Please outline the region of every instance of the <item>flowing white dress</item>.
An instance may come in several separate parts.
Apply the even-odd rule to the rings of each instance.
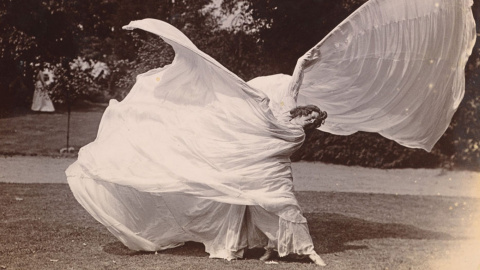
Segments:
[[[304,132],[301,126],[277,121],[268,107],[268,98],[260,91],[251,87],[195,47],[181,32],[166,23],[150,19],[131,23],[129,27],[137,27],[152,31],[164,31],[162,37],[174,47],[177,55],[171,65],[139,75],[135,85],[127,97],[121,102],[112,101],[103,116],[96,140],[80,150],[78,161],[67,169],[68,182],[77,200],[129,248],[140,250],[159,250],[177,246],[186,241],[196,241],[204,243],[211,257],[227,258],[234,251],[239,258],[244,247],[273,246],[283,255],[290,253],[308,254],[314,251],[306,223],[294,196],[289,156],[303,143]]]
[[[355,13],[311,51],[301,58],[293,77],[286,75],[259,78],[247,84],[212,58],[196,48],[194,44],[178,30],[165,22],[149,19],[131,22],[126,29],[140,28],[158,35],[175,49],[176,57],[170,65],[141,74],[128,96],[121,102],[112,101],[103,115],[96,140],[80,150],[78,160],[67,169],[68,182],[78,202],[130,249],[152,251],[175,247],[187,241],[203,242],[211,257],[224,258],[241,257],[244,248],[269,247],[277,249],[281,257],[290,253],[309,254],[314,252],[306,221],[293,193],[292,175],[289,157],[304,141],[304,129],[281,118],[297,101],[318,104],[329,113],[326,130],[343,134],[376,127],[386,136],[407,144],[428,146],[437,135],[437,127],[425,126],[422,116],[397,111],[406,98],[412,113],[420,106],[441,106],[447,113],[429,115],[432,122],[444,123],[458,104],[463,69],[471,47],[472,37],[469,5],[466,1],[392,0],[376,1],[372,0]],[[452,49],[432,52],[432,57],[423,55],[416,48],[432,41],[422,38],[437,33],[443,38],[461,38]],[[435,94],[429,94],[430,88],[421,86],[445,81],[425,68],[431,57],[441,73],[453,74]],[[419,78],[410,72],[411,65],[419,65],[414,73],[426,72]],[[429,10],[422,10],[424,1],[432,4]],[[398,63],[398,67],[384,68],[389,63]],[[275,92],[268,88],[275,84],[280,87]],[[359,33],[347,28],[363,28]],[[342,38],[355,44],[346,45]],[[418,139],[427,132],[426,140]],[[405,133],[415,135],[405,139]],[[397,131],[402,126],[406,132]],[[441,4],[438,10],[434,2]],[[388,40],[393,35],[398,39]]]
[[[55,110],[54,106],[52,102],[44,85],[41,80],[37,80],[35,83],[35,88],[31,106],[31,110],[33,111],[48,112],[54,112]]]

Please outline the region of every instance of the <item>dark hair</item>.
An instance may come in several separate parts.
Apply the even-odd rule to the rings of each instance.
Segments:
[[[327,112],[321,110],[318,106],[314,105],[308,105],[304,106],[299,106],[294,108],[290,110],[290,114],[292,118],[294,118],[300,116],[306,116],[312,113],[313,112],[317,112],[319,115],[315,120],[314,122],[305,126],[304,129],[307,130],[315,129],[319,127],[323,124],[324,124],[325,120],[327,117]]]

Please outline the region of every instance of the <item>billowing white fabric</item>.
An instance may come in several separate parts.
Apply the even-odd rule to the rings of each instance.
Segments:
[[[202,242],[212,257],[227,258],[231,252],[239,252],[234,256],[240,256],[243,248],[269,245],[278,249],[282,256],[290,253],[309,254],[313,252],[313,246],[304,217],[293,194],[292,176],[289,157],[304,141],[303,127],[287,122],[276,121],[268,106],[268,98],[261,92],[250,87],[243,81],[194,46],[180,31],[162,21],[146,19],[132,22],[126,28],[139,28],[159,35],[174,48],[176,55],[171,65],[141,74],[128,96],[121,102],[112,101],[104,113],[96,140],[80,150],[78,160],[67,169],[68,181],[77,200],[129,248],[144,250],[158,250],[176,246],[186,241]],[[243,218],[252,215],[247,225]],[[276,220],[273,224],[264,220]],[[264,211],[262,215],[253,214]]]
[[[419,133],[434,133],[436,126],[427,125],[417,111],[423,112],[422,106],[446,106],[447,113],[428,115],[433,123],[443,122],[458,103],[459,93],[444,94],[443,91],[459,91],[462,80],[459,75],[471,45],[469,11],[468,4],[457,5],[455,0],[439,2],[438,12],[426,7],[428,0],[390,0],[378,1],[372,0],[343,23],[300,61],[292,80],[289,75],[276,75],[277,88],[289,84],[278,92],[258,89],[272,84],[272,80],[260,78],[249,85],[209,56],[198,50],[192,42],[177,29],[166,23],[151,19],[131,22],[126,29],[140,28],[158,35],[175,49],[176,55],[172,64],[140,75],[128,96],[121,102],[112,101],[104,113],[96,140],[80,150],[78,159],[66,172],[71,190],[82,206],[128,247],[137,250],[158,250],[175,247],[186,241],[203,242],[210,256],[221,258],[242,257],[243,247],[275,247],[282,256],[292,253],[310,254],[314,252],[306,221],[293,194],[292,175],[289,157],[304,141],[303,127],[292,124],[281,113],[294,106],[297,93],[299,103],[314,103],[328,111],[327,130],[345,134],[360,130],[378,131],[399,141],[427,145]],[[429,43],[445,38],[454,38],[454,32],[461,32],[460,39],[449,43],[456,45],[435,47]],[[427,71],[424,50],[432,50],[433,64],[439,70]],[[454,75],[444,82],[436,73],[446,74],[449,69]],[[432,81],[448,85],[443,88],[426,88]],[[420,120],[412,123],[411,113]],[[406,112],[404,107],[407,102],[410,110]],[[436,110],[425,109],[428,114]]]
[[[328,118],[320,130],[339,135],[348,135],[359,131],[376,132],[405,146],[413,148],[420,148],[430,151],[449,125],[452,117],[463,97],[465,80],[464,68],[476,40],[475,24],[471,9],[473,1],[469,0],[370,0],[350,16],[314,47],[299,59],[292,78],[288,75],[280,74],[252,79],[248,84],[263,90],[273,101],[271,105],[273,111],[277,113],[297,105],[314,104],[328,112]]]

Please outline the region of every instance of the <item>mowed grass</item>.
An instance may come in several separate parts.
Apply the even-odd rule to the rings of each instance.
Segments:
[[[67,141],[67,129],[68,115],[65,109],[61,108],[52,113],[46,113],[32,112],[24,110],[16,114],[6,117],[0,118],[0,154],[4,155],[61,156],[60,149],[66,147]],[[74,147],[76,151],[81,147],[95,140],[101,117],[106,107],[107,106],[99,104],[95,105],[89,104],[81,104],[73,109],[71,115],[70,124],[69,147]]]
[[[479,239],[480,199],[433,196],[406,196],[375,194],[320,192],[297,192],[297,196],[308,220],[311,234],[318,252],[328,264],[324,269],[479,269],[475,261],[471,261],[468,252],[480,252],[471,248]],[[66,184],[14,184],[0,183],[0,201],[2,218],[0,224],[0,269],[214,269],[313,269],[317,267],[308,261],[291,258],[276,259],[274,264],[265,264],[258,260],[263,250],[248,250],[245,259],[230,262],[217,259],[209,259],[203,245],[198,243],[187,243],[182,247],[155,253],[134,251],[127,249],[77,203]]]

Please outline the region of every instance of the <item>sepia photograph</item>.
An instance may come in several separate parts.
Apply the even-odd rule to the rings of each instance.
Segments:
[[[283,269],[480,270],[480,40],[480,0],[143,0],[0,0],[0,269],[168,269]]]

